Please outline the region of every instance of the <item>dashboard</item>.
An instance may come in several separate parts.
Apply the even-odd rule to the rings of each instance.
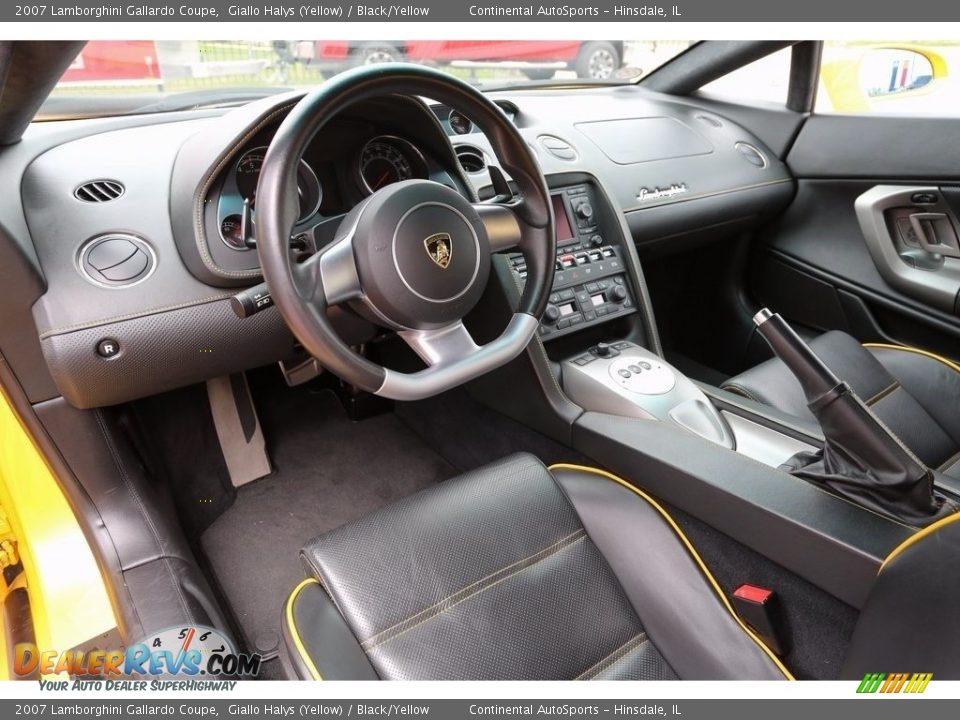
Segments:
[[[341,124],[328,130],[309,149],[299,164],[297,176],[299,213],[295,230],[307,228],[323,219],[342,215],[363,198],[392,183],[412,179],[430,179],[457,188],[451,177],[431,155],[420,148],[416,142],[396,133],[401,131],[383,132],[382,128],[364,124]],[[230,248],[241,251],[255,248],[256,193],[260,172],[273,132],[269,132],[249,143],[215,189],[210,201],[216,204],[220,239]]]
[[[463,153],[452,159],[446,148],[436,148],[436,127],[423,121],[412,123],[399,119],[388,122],[369,120],[377,114],[377,107],[358,108],[354,115],[331,123],[309,147],[298,167],[298,199],[300,212],[294,232],[306,247],[316,248],[311,232],[326,220],[342,216],[365,197],[392,183],[413,179],[430,179],[464,193],[465,189],[460,173],[466,170],[478,171],[486,166],[489,156],[481,151],[476,152],[477,161],[471,166]],[[272,125],[259,133],[239,150],[227,172],[220,177],[211,192],[208,203],[216,206],[216,233],[226,246],[237,251],[255,250],[256,192],[260,171],[276,126]],[[451,137],[476,133],[475,125],[463,113],[440,106],[432,106],[432,110],[441,129]],[[501,107],[511,120],[518,113],[513,103],[501,102]]]
[[[443,139],[441,121],[429,113],[421,103],[398,98],[391,102],[369,101],[330,122],[313,140],[300,161],[297,176],[299,215],[293,231],[294,245],[306,253],[313,252],[328,239],[340,218],[365,197],[390,184],[408,179],[429,179],[464,193],[465,185],[448,145],[436,142]],[[279,125],[279,121],[271,121],[236,148],[231,148],[223,167],[205,194],[204,231],[208,241],[218,238],[228,252],[217,246],[210,251],[227,271],[256,269],[256,191],[260,172],[270,143]]]
[[[0,195],[0,249],[6,262],[20,265],[25,282],[5,320],[20,323],[23,342],[2,350],[36,402],[61,394],[78,408],[111,405],[286,358],[295,353],[296,343],[275,308],[241,321],[229,307],[234,293],[262,281],[256,249],[256,187],[265,152],[276,129],[302,95],[291,92],[234,108],[33,124],[21,143],[0,150],[0,173],[19,182],[20,192]],[[791,199],[795,185],[789,171],[757,137],[727,118],[691,102],[630,87],[510,91],[492,96],[527,140],[553,190],[565,198],[567,233],[582,246],[570,252],[592,258],[591,237],[577,217],[581,202],[563,188],[584,186],[605,212],[602,244],[635,255],[634,245],[669,250],[683,247],[687,237],[707,231],[719,238],[727,225],[742,230],[781,210]],[[415,98],[389,96],[353,106],[326,125],[311,142],[298,171],[299,218],[290,241],[306,255],[330,241],[344,214],[373,190],[405,178],[428,178],[449,186],[473,200],[493,195],[491,169],[499,165],[489,143],[468,118],[444,106]],[[366,342],[377,330],[354,314],[333,308],[331,320],[348,343]],[[118,350],[107,358],[97,351],[106,340]],[[592,310],[581,303],[577,310],[588,324]]]

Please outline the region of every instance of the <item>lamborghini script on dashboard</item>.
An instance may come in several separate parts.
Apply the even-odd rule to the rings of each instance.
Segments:
[[[675,183],[665,188],[655,187],[651,189],[644,187],[640,189],[636,196],[637,200],[642,201],[649,201],[663,199],[668,199],[681,194],[687,193],[688,189],[685,183]]]

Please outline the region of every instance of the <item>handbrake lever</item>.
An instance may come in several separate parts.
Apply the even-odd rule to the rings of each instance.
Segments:
[[[874,414],[849,386],[827,366],[781,316],[763,308],[753,319],[758,331],[800,383],[809,407],[823,429],[825,444],[822,452],[797,454],[783,467],[793,474],[826,486],[861,505],[912,525],[923,525],[957,510],[953,503],[933,494],[933,472]]]

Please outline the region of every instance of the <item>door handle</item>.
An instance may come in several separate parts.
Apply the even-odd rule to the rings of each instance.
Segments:
[[[919,212],[909,215],[910,223],[916,234],[922,248],[928,252],[950,257],[960,258],[960,243],[955,229],[947,213],[931,212]]]
[[[858,196],[855,202],[855,210],[864,241],[880,275],[890,287],[944,312],[960,314],[957,299],[960,292],[960,254],[950,257],[943,255],[952,248],[943,244],[950,236],[942,235],[930,236],[943,224],[940,216],[945,216],[952,229],[960,226],[938,186],[877,185]],[[936,197],[938,202],[923,208],[915,198],[918,194]],[[933,219],[922,220],[920,215],[933,214]],[[925,239],[926,247],[920,245],[921,238]]]

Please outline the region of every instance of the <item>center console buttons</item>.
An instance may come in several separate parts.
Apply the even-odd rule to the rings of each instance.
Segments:
[[[645,395],[657,395],[666,393],[673,389],[676,382],[676,376],[671,369],[659,362],[640,361],[635,357],[624,355],[610,363],[609,374],[613,381],[620,386],[632,392]]]

